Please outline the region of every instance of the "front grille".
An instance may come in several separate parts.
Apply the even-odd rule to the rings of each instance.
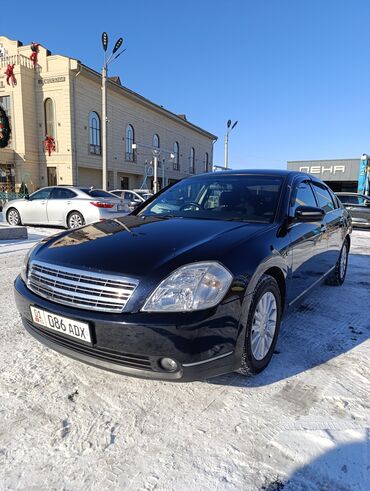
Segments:
[[[47,299],[57,303],[90,310],[109,312],[113,313],[122,312],[135,289],[138,283],[137,280],[112,276],[81,270],[52,265],[38,261],[32,261],[29,270],[27,286],[35,293]]]
[[[157,371],[155,361],[147,356],[127,353],[119,353],[112,350],[89,346],[82,344],[45,330],[39,326],[36,327],[34,324],[27,320],[27,324],[31,330],[39,334],[42,334],[42,336],[58,346],[67,348],[74,351],[74,352],[84,354],[105,361],[133,368],[141,369],[149,371]]]

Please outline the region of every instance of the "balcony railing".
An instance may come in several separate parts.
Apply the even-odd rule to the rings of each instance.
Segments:
[[[17,55],[8,56],[4,57],[0,57],[0,68],[6,68],[8,64],[12,64],[24,66],[33,69],[34,67],[33,62],[28,58],[26,56],[17,54]]]

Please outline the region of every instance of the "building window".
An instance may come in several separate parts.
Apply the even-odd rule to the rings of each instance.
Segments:
[[[204,172],[208,172],[209,170],[209,155],[207,151],[204,156]]]
[[[174,157],[173,164],[173,169],[176,170],[180,170],[179,159],[179,145],[177,141],[175,143],[174,141],[173,150]]]
[[[132,162],[136,161],[136,154],[133,148],[132,147],[134,143],[134,130],[133,126],[129,124],[126,128],[126,138],[125,151],[125,155],[126,161],[130,161]]]
[[[100,119],[99,115],[95,112],[91,112],[89,115],[89,150],[91,154],[95,154],[100,155],[101,153],[101,130]]]
[[[190,151],[190,155],[189,160],[190,160],[189,171],[191,173],[195,173],[195,151],[193,146]]]
[[[153,148],[158,149],[160,148],[160,141],[159,136],[158,134],[154,134],[153,137],[152,144]]]
[[[45,101],[44,105],[45,127],[45,134],[54,138],[55,138],[56,134],[54,133],[56,133],[55,128],[56,130],[55,121],[55,109],[53,100],[51,98],[47,98]]]

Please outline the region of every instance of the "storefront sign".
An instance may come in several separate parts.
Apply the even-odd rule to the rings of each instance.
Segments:
[[[42,85],[48,84],[55,83],[65,82],[66,78],[67,77],[55,77],[53,78],[43,79],[39,79],[38,82],[41,86]]]
[[[299,167],[299,171],[308,173],[313,174],[320,174],[324,175],[326,173],[333,174],[340,173],[344,173],[345,171],[345,166],[341,165],[331,165],[329,166],[305,166]]]

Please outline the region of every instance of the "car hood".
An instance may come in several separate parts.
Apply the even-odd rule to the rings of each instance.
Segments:
[[[117,219],[113,219],[94,223],[75,230],[63,233],[43,241],[31,259],[43,261],[68,267],[132,276],[140,278],[162,269],[173,269],[189,262],[205,260],[222,260],[222,256],[240,241],[244,241],[268,225],[214,220],[127,216]]]

